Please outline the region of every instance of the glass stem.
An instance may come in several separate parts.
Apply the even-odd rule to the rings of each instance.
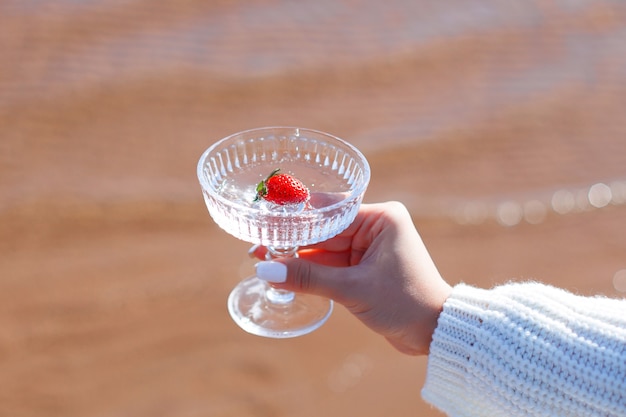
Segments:
[[[266,291],[266,298],[271,302],[275,304],[287,304],[292,302],[295,296],[293,292],[285,290],[273,288],[272,286],[268,285],[268,289]],[[298,247],[279,248],[271,246],[267,247],[268,251],[266,255],[266,260],[271,260],[279,258],[299,257],[297,251]]]

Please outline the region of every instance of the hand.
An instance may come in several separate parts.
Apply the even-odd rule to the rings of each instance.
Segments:
[[[404,353],[414,355],[427,354],[434,330],[444,302],[450,293],[451,287],[442,279],[420,237],[406,208],[397,202],[375,204],[362,204],[355,220],[347,230],[335,237],[319,244],[301,248],[298,257],[257,263],[257,277],[271,281],[285,281],[271,284],[277,288],[318,295],[330,298],[343,305],[367,326],[387,339],[395,348]],[[265,259],[266,249],[258,246],[251,251],[258,259]],[[286,269],[275,262],[286,264]]]

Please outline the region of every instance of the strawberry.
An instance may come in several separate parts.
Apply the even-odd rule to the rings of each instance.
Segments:
[[[298,204],[308,202],[310,196],[309,191],[305,185],[299,180],[289,174],[279,173],[280,169],[275,169],[267,178],[259,183],[256,188],[257,194],[254,201],[258,201],[262,198],[270,202],[280,205],[287,205]]]

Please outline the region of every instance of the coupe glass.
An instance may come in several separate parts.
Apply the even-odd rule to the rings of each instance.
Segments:
[[[367,161],[360,151],[345,141],[324,132],[294,127],[269,127],[245,131],[231,135],[215,143],[202,154],[197,167],[197,172],[208,211],[218,226],[235,237],[248,242],[265,246],[268,250],[267,259],[297,256],[298,247],[320,242],[339,234],[351,224],[357,213],[370,178],[370,169]],[[228,310],[235,322],[247,332],[261,336],[277,338],[295,337],[309,333],[322,325],[332,313],[333,301],[321,297],[276,289],[254,275],[240,282],[231,293],[228,300]],[[284,173],[288,173],[299,179],[310,189],[310,204],[279,206],[262,200],[255,202],[257,184],[278,168]]]

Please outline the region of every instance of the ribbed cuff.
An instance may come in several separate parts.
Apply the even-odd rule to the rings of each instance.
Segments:
[[[475,415],[470,410],[474,409],[472,402],[478,407],[484,406],[484,402],[472,395],[471,382],[467,379],[469,375],[468,368],[473,354],[476,336],[480,331],[482,320],[482,316],[488,308],[488,291],[468,286],[463,284],[456,285],[445,303],[436,328],[430,348],[426,381],[422,391],[422,397],[428,402],[451,415],[466,416]]]

